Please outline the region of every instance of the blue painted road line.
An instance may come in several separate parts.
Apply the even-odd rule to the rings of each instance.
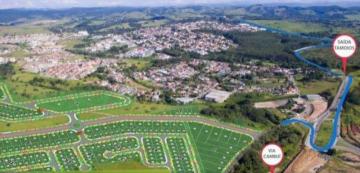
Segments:
[[[337,104],[337,108],[333,123],[332,131],[330,139],[326,145],[322,147],[317,146],[315,143],[316,130],[313,124],[304,120],[300,119],[288,119],[281,122],[281,125],[285,126],[294,123],[299,123],[310,129],[310,144],[313,150],[322,152],[326,152],[335,146],[337,141],[336,140],[339,133],[339,129],[342,109],[345,102],[348,94],[350,90],[352,82],[352,76],[348,76],[348,80],[346,84],[338,105]],[[265,28],[269,32],[281,34],[288,36],[297,36],[313,40],[318,40],[322,42],[318,45],[308,46],[294,51],[294,55],[298,60],[302,61],[307,64],[315,67],[331,76],[340,77],[344,74],[335,72],[330,69],[331,68],[324,67],[309,60],[305,58],[301,55],[301,52],[307,50],[323,48],[327,48],[331,47],[332,39],[328,37],[320,37],[308,36],[304,34],[300,33],[290,32],[270,27],[244,20],[239,21],[245,23],[259,27]]]
[[[316,131],[314,125],[309,122],[305,121],[305,120],[293,118],[294,119],[288,119],[281,122],[281,126],[286,126],[295,123],[299,123],[310,129],[310,144],[313,150],[321,152],[327,152],[335,146],[337,141],[337,137],[339,134],[339,130],[341,115],[342,109],[345,102],[347,96],[350,90],[352,82],[352,78],[353,77],[349,76],[343,92],[341,96],[339,104],[338,103],[337,108],[333,123],[333,125],[330,139],[326,145],[321,147],[316,145],[315,142]]]

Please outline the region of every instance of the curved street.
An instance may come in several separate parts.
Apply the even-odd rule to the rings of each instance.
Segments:
[[[183,116],[161,115],[158,116],[154,115],[120,115],[118,116],[111,116],[104,118],[94,120],[84,121],[80,124],[83,128],[85,127],[103,124],[110,123],[118,121],[172,121],[193,122],[197,122],[213,126],[230,130],[247,135],[251,136],[255,140],[259,138],[262,132],[257,131],[247,128],[237,126],[233,124],[222,122],[212,119],[204,117],[198,116]],[[0,134],[1,138],[10,138],[35,135],[44,134],[59,131],[67,130],[71,129],[71,125],[69,124],[48,128],[30,130],[24,131],[5,133]]]

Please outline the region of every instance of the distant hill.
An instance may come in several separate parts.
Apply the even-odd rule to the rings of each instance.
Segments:
[[[128,7],[85,8],[74,8],[57,10],[51,9],[14,9],[0,10],[0,23],[9,25],[26,20],[35,19],[59,19],[65,17],[77,17],[75,18],[84,17],[88,18],[91,17],[98,17],[111,16],[112,14],[128,12],[136,12],[134,11],[144,12],[149,16],[155,19],[164,18],[173,15],[186,15],[190,14],[197,15],[204,15],[210,17],[217,17],[227,15],[229,11],[234,12],[229,15],[230,17],[234,16],[246,18],[258,19],[286,19],[309,20],[313,21],[320,20],[330,20],[343,19],[345,15],[359,13],[360,7],[351,8],[347,8],[336,6],[324,6],[306,7],[284,6],[253,5],[247,7],[239,6],[201,6],[179,7],[134,8]]]

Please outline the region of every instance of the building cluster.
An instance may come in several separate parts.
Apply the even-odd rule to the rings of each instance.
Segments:
[[[211,34],[212,33],[195,32],[191,30],[188,30],[176,28],[176,24],[175,26],[166,26],[150,28],[146,28],[140,29],[126,34],[130,37],[134,39],[132,40],[140,47],[146,49],[150,49],[158,51],[168,48],[172,48],[177,46],[182,49],[191,52],[195,52],[204,55],[210,52],[217,52],[228,49],[231,46],[235,46],[231,41],[222,36]]]
[[[66,51],[62,50],[51,52],[38,55],[32,55],[28,57],[23,58],[23,64],[22,69],[28,72],[37,73],[41,73],[45,71],[49,68],[57,66],[63,64],[80,62],[81,60],[77,58],[72,54]]]
[[[118,66],[119,61],[118,57],[130,58],[135,57],[146,57],[153,56],[160,60],[168,60],[174,57],[160,52],[163,50],[175,47],[187,51],[205,55],[211,52],[218,52],[236,46],[233,42],[220,35],[213,34],[205,30],[257,32],[265,29],[245,24],[230,24],[207,21],[197,21],[156,27],[144,28],[119,34],[97,35],[90,36],[93,41],[85,50],[92,53],[104,52],[116,47],[126,46],[125,50],[113,56],[118,59],[102,59],[95,57],[91,59],[86,59],[65,50],[63,40],[80,39],[90,35],[86,32],[55,34],[51,33],[20,35],[6,35],[0,37],[0,44],[9,45],[15,45],[14,49],[19,48],[30,53],[21,59],[0,57],[0,64],[18,61],[23,70],[44,75],[50,77],[66,80],[76,80],[81,79],[91,74],[97,74],[100,67],[107,72],[101,74],[96,84],[121,93],[139,96],[148,97],[152,100],[159,100],[161,94],[164,90],[171,91],[176,101],[183,103],[188,103],[195,99],[203,99],[216,102],[222,102],[235,92],[264,92],[278,95],[293,94],[298,92],[294,82],[293,76],[296,70],[291,70],[272,65],[263,65],[259,66],[249,62],[245,64],[220,62],[199,59],[175,61],[170,61],[162,66],[154,66],[130,73]],[[0,49],[0,53],[8,53],[4,49]],[[281,76],[284,80],[278,80],[277,76]],[[268,82],[272,85],[262,85]]]
[[[151,49],[142,47],[139,47],[135,48],[129,51],[124,54],[119,55],[122,57],[127,57],[131,58],[136,57],[148,57],[154,54],[155,53],[154,49]]]
[[[126,36],[120,35],[109,34],[105,36],[94,36],[93,39],[97,41],[95,41],[89,46],[91,47],[87,47],[86,50],[93,53],[96,52],[101,52],[109,50],[114,46],[122,46],[126,45],[130,48],[136,47],[136,46],[132,41],[131,43],[130,39],[125,37]]]
[[[66,80],[74,80],[81,79],[92,73],[96,71],[99,66],[100,66],[102,61],[100,60],[91,60],[89,61],[85,61],[73,63],[70,63],[62,64],[48,68],[42,72],[42,74],[49,77],[61,79]]]
[[[250,32],[266,31],[266,29],[264,28],[259,27],[250,25],[250,24],[245,23],[235,24],[223,23],[212,21],[195,21],[197,22],[181,23],[175,25],[178,29],[183,30],[188,30],[192,31],[197,30],[211,30],[224,31],[226,32],[231,31]]]
[[[183,61],[165,66],[159,67],[154,67],[148,70],[133,73],[132,77],[137,81],[145,81],[155,86],[155,87],[173,91],[177,97],[181,98],[180,101],[184,100],[187,101],[191,98],[204,98],[212,91],[216,91],[208,96],[208,100],[217,95],[226,97],[225,90],[229,91],[229,93],[236,92],[246,93],[251,92],[270,93],[278,95],[296,94],[298,90],[294,83],[290,78],[294,73],[294,71],[276,66],[260,66],[249,64],[232,64],[221,62],[195,59],[190,61]],[[275,75],[280,75],[287,80],[280,81],[276,79]],[[266,83],[268,81],[275,81],[276,83],[269,85],[262,85],[262,83]],[[218,101],[222,99],[213,99],[212,100]],[[219,90],[224,92],[216,92]]]
[[[9,54],[14,51],[16,50],[16,46],[12,45],[8,45],[0,44],[0,55],[5,55]]]
[[[11,45],[16,45],[25,52],[28,52],[29,55],[18,60],[23,70],[34,73],[39,73],[51,77],[62,79],[80,79],[96,70],[99,63],[98,61],[87,61],[83,60],[75,55],[65,50],[64,45],[60,42],[64,40],[69,40],[82,38],[89,35],[86,31],[81,31],[77,33],[65,33],[61,34],[47,33],[35,34],[13,35],[5,35],[0,37],[0,44]],[[14,58],[2,58],[0,62],[15,62]]]
[[[16,62],[16,58],[10,57],[0,57],[0,64],[15,63]]]
[[[261,28],[247,24],[230,24],[207,21],[200,21],[198,22],[189,22],[156,27],[144,28],[118,35],[111,34],[104,36],[93,36],[94,43],[89,47],[85,49],[90,52],[100,52],[109,50],[114,46],[120,46],[127,45],[130,51],[117,55],[120,57],[145,57],[153,55],[156,51],[160,51],[164,49],[170,49],[168,48],[178,47],[186,51],[198,53],[202,55],[206,55],[210,52],[218,52],[227,49],[232,46],[237,46],[231,41],[220,35],[216,35],[208,32],[199,32],[202,30],[236,31],[245,32],[255,32],[265,30]]]
[[[176,93],[180,97],[198,97],[201,93],[204,94],[209,89],[216,86],[217,82],[209,78],[204,75],[199,74],[199,72],[192,67],[186,62],[184,61],[179,63],[171,65],[161,68],[154,68],[147,71],[137,72],[133,74],[133,78],[138,81],[148,81],[155,86],[170,90]]]

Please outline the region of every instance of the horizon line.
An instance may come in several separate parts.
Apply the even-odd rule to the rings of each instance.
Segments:
[[[140,8],[160,8],[164,7],[168,8],[175,7],[181,7],[210,6],[225,6],[244,7],[256,5],[271,6],[279,6],[300,7],[317,7],[336,6],[346,8],[356,7],[360,7],[360,4],[358,4],[344,5],[348,2],[354,2],[354,0],[349,0],[351,1],[344,1],[337,3],[328,3],[330,4],[319,3],[313,2],[315,3],[293,3],[289,2],[281,3],[276,2],[262,3],[241,2],[235,3],[208,3],[186,4],[169,4],[149,5],[137,6],[129,5],[97,6],[71,6],[65,7],[67,6],[61,7],[23,7],[5,8],[1,8],[0,6],[0,10],[63,10],[81,8],[135,8],[133,9]]]

